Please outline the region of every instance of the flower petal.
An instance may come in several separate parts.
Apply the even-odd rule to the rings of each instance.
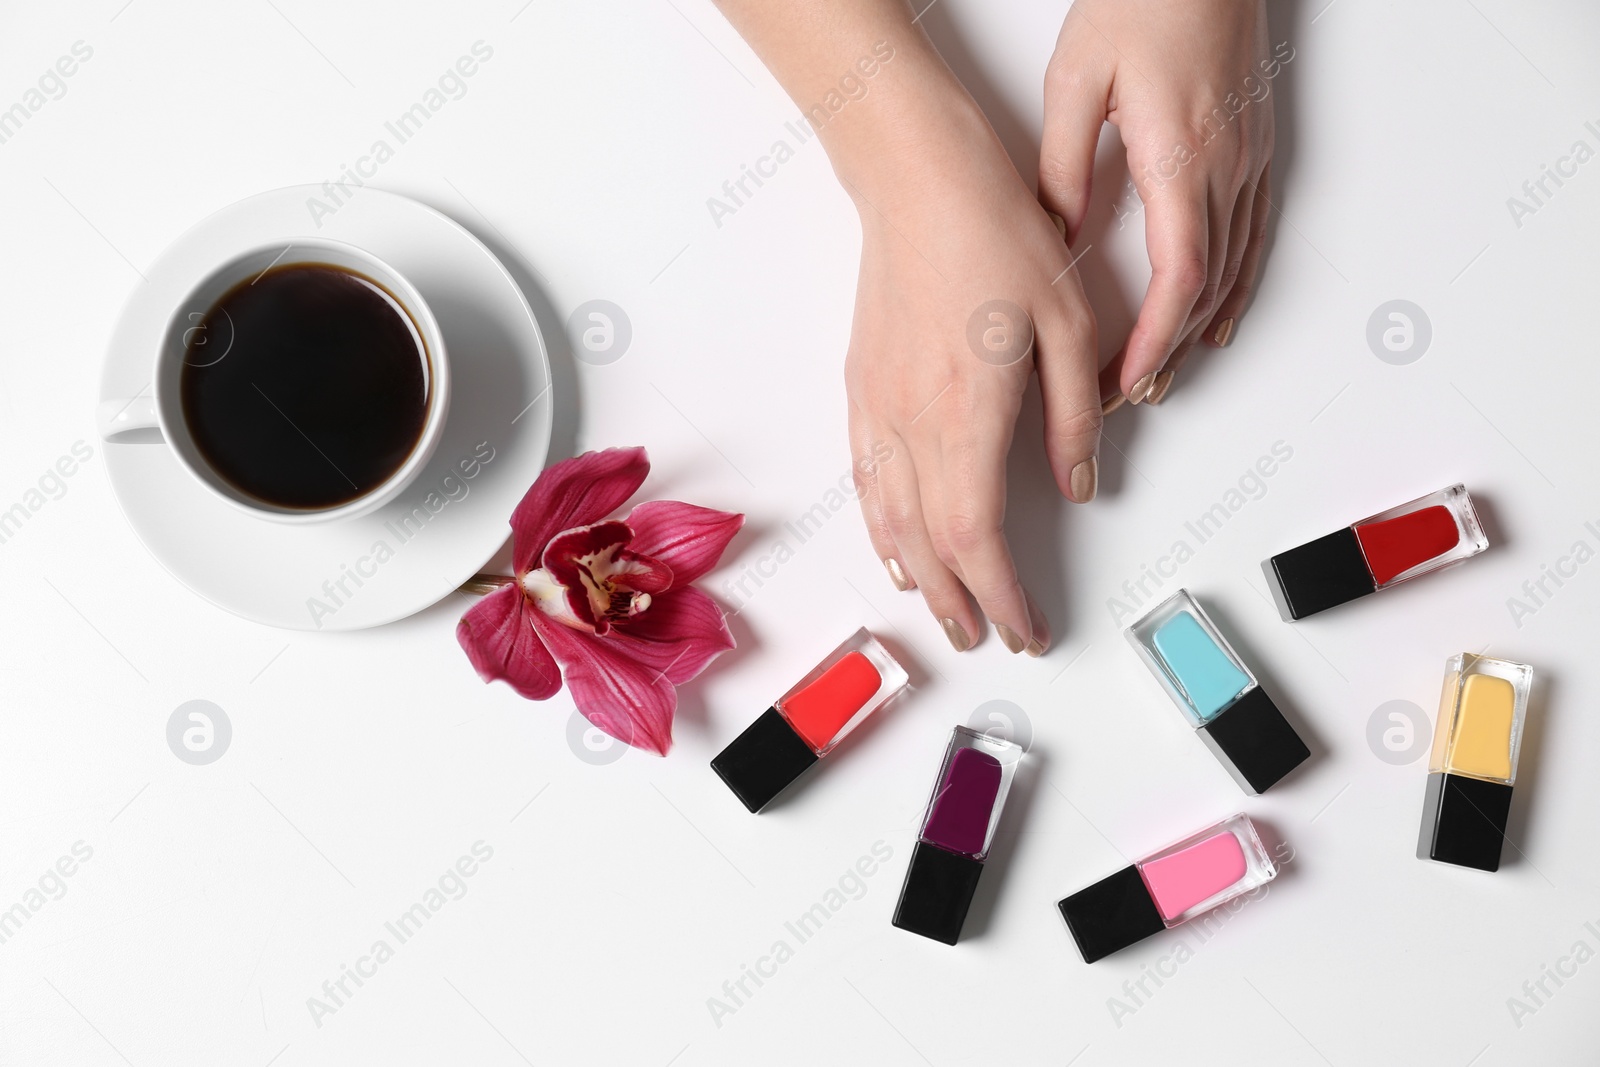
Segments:
[[[609,520],[567,529],[553,536],[541,554],[543,565],[565,585],[568,570],[587,557],[604,558],[629,543],[633,536],[633,531],[624,521]]]
[[[674,501],[650,501],[636,506],[625,520],[635,534],[629,550],[661,561],[672,569],[675,586],[685,586],[701,577],[715,566],[729,542],[744,524],[744,516]]]
[[[459,621],[457,629],[458,641],[483,681],[504,680],[523,697],[533,700],[548,699],[561,689],[561,676],[556,663],[533,626],[532,618],[539,613],[530,607],[519,585],[513,584],[501,587],[478,602]]]
[[[675,688],[666,674],[640,659],[635,647],[647,642],[621,642],[615,633],[603,637],[579,631],[532,612],[534,624],[563,668],[566,684],[580,713],[598,729],[630,745],[665,755],[671,745],[671,725],[677,702]]]
[[[654,595],[664,592],[674,586],[676,579],[673,570],[661,561],[628,549],[618,550],[608,572],[604,576],[609,583],[617,588]]]
[[[624,642],[639,659],[663,673],[675,685],[680,685],[695,677],[718,655],[735,647],[735,643],[726,625],[724,614],[712,598],[700,590],[690,587],[678,587],[652,599],[649,609],[617,626],[612,639]]]
[[[543,567],[527,572],[519,581],[530,602],[530,610],[541,613],[566,625],[584,629],[593,629],[593,623],[582,618],[573,610],[571,598],[567,589],[558,582]]]
[[[604,519],[623,504],[643,483],[650,466],[642,446],[585,453],[554,465],[542,472],[514,511],[510,521],[514,541],[513,568],[519,576],[534,567],[545,546],[557,532]]]

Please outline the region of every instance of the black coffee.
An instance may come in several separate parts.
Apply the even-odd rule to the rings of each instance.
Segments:
[[[376,488],[406,462],[423,430],[429,398],[428,357],[408,315],[385,290],[362,276],[324,264],[296,264],[273,269],[228,291],[186,336],[185,362],[180,375],[182,411],[191,435],[208,464],[233,486],[262,501],[284,507],[319,509],[343,504]]]

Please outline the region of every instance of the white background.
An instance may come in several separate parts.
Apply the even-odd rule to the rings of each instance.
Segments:
[[[0,552],[0,909],[19,901],[80,840],[93,854],[0,950],[0,1057],[17,1064],[969,1063],[1592,1064],[1600,963],[1589,961],[1518,1021],[1507,1002],[1600,927],[1594,656],[1600,564],[1588,564],[1518,626],[1506,603],[1600,521],[1593,452],[1595,252],[1600,162],[1591,162],[1518,227],[1505,201],[1580,138],[1600,149],[1599,17],[1590,5],[1488,1],[1281,7],[1271,33],[1296,53],[1276,83],[1278,215],[1263,285],[1230,350],[1190,362],[1165,404],[1109,419],[1100,500],[1070,509],[1053,494],[1030,405],[1013,455],[1010,526],[1027,582],[1053,620],[1057,645],[1040,661],[1009,657],[994,639],[957,657],[913,596],[894,592],[848,509],[774,571],[763,559],[848,470],[840,373],[855,276],[857,224],[814,141],[719,229],[704,202],[785,133],[796,109],[703,0],[363,5],[96,0],[95,4],[6,6],[0,20],[0,107],[82,39],[94,56],[0,151],[5,253],[0,263],[0,508],[11,507],[80,438],[95,454]],[[92,429],[100,361],[118,309],[167,242],[210,211],[263,189],[334,177],[480,39],[494,57],[373,182],[450,212],[528,277],[557,368],[556,453],[641,442],[656,465],[643,494],[745,511],[751,521],[707,586],[729,606],[740,647],[683,692],[672,755],[590,763],[565,694],[541,706],[477,681],[453,639],[459,596],[394,626],[344,636],[276,632],[213,609],[159,570],[117,513]],[[1193,589],[1305,729],[1314,759],[1268,797],[1245,801],[1126,649],[1107,605],[1280,440],[1294,454],[1162,590]],[[1490,877],[1413,858],[1426,761],[1392,766],[1368,748],[1368,719],[1386,701],[1407,700],[1432,716],[1446,656],[1486,648],[1537,671],[1505,868]],[[1089,968],[1079,960],[1052,907],[1067,892],[1237,809],[1250,811],[1288,862],[1278,881],[1208,942],[1176,930]],[[961,945],[949,949],[889,926],[920,810],[949,729],[995,698],[1023,708],[1034,740]],[[706,762],[827,649],[865,623],[904,656],[917,691],[842,747],[779,809],[754,818],[716,781]],[[1264,602],[1260,558],[1459,479],[1479,498],[1495,547],[1458,569],[1290,627]],[[1056,5],[945,0],[924,19],[1031,174],[1044,66],[1062,14]],[[337,1011],[315,1020],[307,1004],[480,839],[494,857]],[[1084,268],[1113,337],[1142,288],[1139,216],[1119,226],[1102,195]],[[575,362],[562,335],[569,311],[595,297],[617,302],[633,321],[632,349],[608,367]],[[164,740],[172,709],[195,698],[216,701],[233,721],[232,747],[209,767],[181,763]],[[1433,345],[1409,366],[1381,363],[1364,340],[1373,309],[1401,297],[1424,308]],[[881,841],[893,854],[806,944],[784,930]],[[707,1003],[783,938],[795,954],[720,1020]],[[1170,962],[1182,942],[1193,954],[1136,1003],[1123,984]]]

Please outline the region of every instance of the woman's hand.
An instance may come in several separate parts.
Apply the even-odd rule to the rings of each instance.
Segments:
[[[1082,504],[1095,496],[1101,410],[1094,320],[1061,233],[1016,171],[976,106],[963,94],[923,108],[899,151],[835,164],[862,217],[863,243],[853,328],[846,366],[851,436],[862,506],[873,544],[897,587],[917,587],[955,649],[963,652],[978,639],[986,616],[1009,651],[1040,655],[1050,642],[1048,624],[1027,593],[1005,540],[1006,460],[1027,379],[1037,370],[1044,403],[1046,451],[1061,493]]]
[[[1270,83],[1294,52],[1269,50],[1264,4],[1259,0],[1076,0],[1066,18],[1046,76],[1045,119],[1039,177],[1040,201],[1066,220],[1068,237],[1074,239],[1087,211],[1096,145],[1104,120],[1118,126],[1127,150],[1129,169],[1145,206],[1147,245],[1153,275],[1133,330],[1101,377],[1107,396],[1120,393],[1133,403],[1160,401],[1195,341],[1226,346],[1254,283],[1269,215],[1268,180],[1274,133]]]
[[[852,447],[860,499],[874,547],[898,588],[917,587],[953,645],[962,652],[979,639],[987,616],[1010,651],[1041,654],[1050,642],[1048,625],[1024,589],[1004,536],[1007,455],[1028,376],[1037,371],[1044,401],[1046,449],[1061,493],[1081,503],[1095,496],[1101,411],[1094,323],[1063,235],[1016,171],[979,109],[937,54],[903,0],[716,0],[813,124],[862,220],[863,242],[855,315],[846,367]]]

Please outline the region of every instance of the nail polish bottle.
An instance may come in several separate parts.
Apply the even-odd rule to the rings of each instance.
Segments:
[[[991,846],[1002,809],[1024,751],[1018,744],[960,726],[953,730],[923,820],[892,922],[897,927],[952,946],[957,942]]]
[[[1310,757],[1307,747],[1208,616],[1186,591],[1181,589],[1125,631],[1126,638],[1186,720],[1248,795],[1259,795]]]
[[[763,713],[710,762],[712,767],[752,814],[763,809],[787,787],[827,754],[869,715],[895,698],[908,684],[907,672],[864,627],[841,644]]]
[[[1274,556],[1263,564],[1269,588],[1285,621],[1293,621],[1457,563],[1487,549],[1488,541],[1466,489],[1458,484],[1354,523],[1350,526]]]
[[[1532,680],[1532,668],[1520,663],[1463,653],[1449,659],[1432,748],[1417,857],[1491,872],[1499,869]]]
[[[1057,906],[1085,962],[1089,964],[1132,945],[1164,929],[1175,927],[1259,888],[1276,877],[1277,868],[1247,815],[1238,814],[1141,860],[1059,901]]]

